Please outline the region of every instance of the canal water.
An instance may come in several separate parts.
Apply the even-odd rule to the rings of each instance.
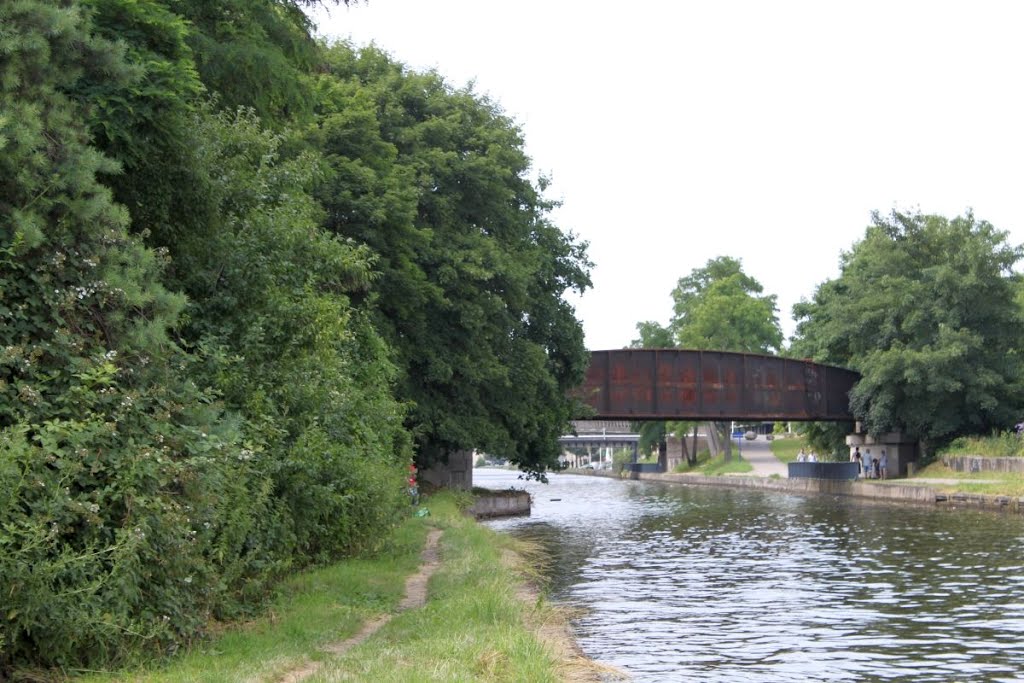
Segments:
[[[523,481],[511,470],[475,469],[474,484],[494,489],[525,488],[534,496],[532,516],[491,521],[489,526],[542,544],[550,556],[551,597],[583,609],[573,628],[587,656],[627,671],[635,681],[1024,681],[1024,519],[1017,515],[885,505],[835,497],[804,497],[765,492],[693,487],[554,474],[549,485]]]

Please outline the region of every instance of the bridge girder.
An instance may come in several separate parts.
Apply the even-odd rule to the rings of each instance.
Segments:
[[[848,394],[861,375],[851,370],[802,360],[755,354],[677,349],[624,349],[591,352],[591,362],[584,382],[575,395],[595,411],[588,419],[616,420],[813,421],[854,421],[849,405]]]

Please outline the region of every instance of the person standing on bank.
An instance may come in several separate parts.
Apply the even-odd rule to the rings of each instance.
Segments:
[[[863,463],[862,456],[859,450],[859,447],[855,447],[854,451],[851,457],[851,461],[856,463],[858,468],[858,476],[861,476],[863,472]]]
[[[883,479],[887,479],[887,455],[884,449],[881,451],[881,455],[879,463],[880,469],[880,477]]]

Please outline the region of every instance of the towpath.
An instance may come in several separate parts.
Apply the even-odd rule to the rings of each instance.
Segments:
[[[752,441],[744,439],[740,441],[740,451],[742,458],[751,464],[754,475],[768,477],[775,475],[784,478],[788,478],[788,470],[787,465],[778,459],[770,450],[770,442],[761,437]]]

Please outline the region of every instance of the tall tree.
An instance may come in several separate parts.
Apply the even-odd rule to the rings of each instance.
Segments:
[[[349,296],[364,296],[374,278],[370,251],[326,232],[311,187],[321,177],[322,161],[316,152],[286,150],[288,135],[272,133],[250,112],[218,114],[197,100],[203,95],[188,46],[189,24],[157,0],[20,0],[0,3],[0,386],[0,582],[5,616],[0,620],[0,680],[13,666],[107,667],[142,647],[165,653],[201,634],[211,617],[230,616],[291,568],[373,545],[409,507],[401,482],[411,449],[401,407],[391,394],[395,370],[367,312],[352,307]]]
[[[780,350],[783,338],[777,315],[776,296],[763,294],[763,288],[757,280],[744,273],[740,261],[730,257],[717,257],[680,279],[672,292],[675,312],[667,327],[651,321],[641,322],[636,325],[639,336],[631,345],[636,348],[667,348],[671,347],[757,353],[774,353]],[[647,423],[641,427],[646,439],[664,444],[667,432],[676,432],[682,440],[691,425],[683,423]],[[709,423],[708,435],[713,451],[724,450],[727,460],[731,455],[731,442],[728,423]],[[696,460],[696,447],[686,456],[692,465]]]
[[[1011,271],[1024,252],[1007,241],[1007,234],[968,213],[950,220],[941,216],[893,212],[887,216],[875,215],[862,240],[841,257],[841,276],[820,286],[811,301],[798,303],[793,310],[799,322],[793,351],[823,362],[847,365],[864,375],[850,395],[852,411],[873,434],[897,429],[920,439],[927,448],[937,446],[959,435],[1012,426],[1024,405],[1024,389],[1019,341],[1024,333],[1024,321],[1015,300],[1019,277]]]
[[[584,245],[552,224],[549,214],[554,205],[543,196],[544,181],[532,183],[520,132],[495,104],[467,89],[453,89],[434,73],[413,73],[372,47],[358,52],[341,43],[329,49],[325,73],[318,79],[316,144],[325,150],[331,169],[318,193],[328,213],[327,227],[374,249],[381,275],[372,297],[376,322],[396,351],[401,397],[410,402],[409,426],[415,431],[421,463],[460,449],[478,448],[499,454],[538,474],[557,461],[557,440],[575,411],[565,391],[581,380],[587,359],[581,328],[570,305],[561,297],[567,289],[581,291],[590,284]]]
[[[739,259],[718,256],[679,280],[672,292],[674,307],[673,317],[665,329],[652,322],[644,322],[636,325],[641,337],[634,344],[728,351],[756,353],[775,353],[781,349],[783,337],[778,321],[775,295],[764,295],[762,285],[754,278],[744,273]],[[731,457],[731,441],[728,423],[709,423],[708,435],[713,451],[724,450],[727,459]],[[685,438],[686,425],[671,426]],[[696,456],[694,452],[688,456],[692,464]]]
[[[253,108],[267,126],[278,128],[298,117],[306,117],[311,113],[313,104],[310,74],[319,59],[319,48],[312,35],[313,26],[302,7],[310,3],[283,0],[162,0],[172,11],[188,20],[192,26],[187,39],[195,55],[195,65],[203,82],[211,92],[216,93],[222,106],[232,111],[241,106]]]
[[[757,280],[745,274],[739,261],[730,257],[720,257],[709,260],[705,266],[680,279],[673,291],[674,315],[669,325],[678,346],[688,348],[757,353],[776,353],[782,348],[783,336],[779,325],[776,295],[763,295],[763,288]]]

